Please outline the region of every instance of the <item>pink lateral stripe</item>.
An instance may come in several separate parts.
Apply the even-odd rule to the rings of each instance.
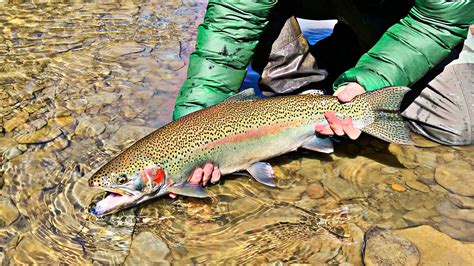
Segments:
[[[233,135],[217,140],[204,146],[203,149],[212,148],[222,145],[242,142],[253,139],[257,139],[265,136],[270,135],[299,124],[297,121],[291,121],[287,122],[264,126],[254,129],[249,130],[246,132]]]

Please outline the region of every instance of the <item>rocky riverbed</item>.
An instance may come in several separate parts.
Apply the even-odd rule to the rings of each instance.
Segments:
[[[474,147],[445,147],[414,135],[417,146],[394,145],[366,136],[357,141],[344,140],[336,146],[336,152],[328,155],[303,150],[271,160],[278,182],[278,188],[268,188],[245,176],[229,176],[209,189],[213,195],[212,199],[165,198],[100,219],[88,214],[89,205],[101,197],[100,191],[89,189],[87,179],[92,172],[139,138],[170,121],[174,99],[185,76],[187,59],[194,44],[195,31],[205,9],[205,3],[189,1],[153,1],[145,4],[122,3],[84,4],[23,4],[3,6],[0,10],[0,155],[0,260],[2,264],[62,263],[84,264],[191,263],[270,263],[274,264],[289,263],[401,264],[434,263],[465,265],[474,261]]]

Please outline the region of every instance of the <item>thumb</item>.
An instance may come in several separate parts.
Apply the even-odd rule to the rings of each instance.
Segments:
[[[334,96],[338,96],[336,97],[342,102],[348,102],[358,95],[365,93],[365,90],[360,84],[356,83],[350,83],[348,84],[340,87],[335,91]]]

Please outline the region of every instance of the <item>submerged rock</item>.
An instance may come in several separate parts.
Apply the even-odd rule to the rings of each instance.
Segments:
[[[60,129],[59,129],[47,126],[45,127],[44,127],[39,130],[19,136],[15,138],[19,143],[26,144],[36,144],[48,142],[54,139],[63,133]]]
[[[415,190],[427,193],[430,191],[430,188],[426,185],[420,182],[412,180],[408,180],[410,181],[406,181],[406,185],[411,188]]]
[[[366,233],[365,240],[364,263],[367,265],[417,265],[420,260],[420,255],[416,247],[411,242],[394,232],[386,229],[378,228],[373,228]]]
[[[28,121],[29,116],[28,112],[23,111],[18,113],[10,119],[4,122],[3,126],[6,132],[10,132],[14,130],[16,128],[22,125],[27,121]]]
[[[403,217],[403,219],[409,223],[415,224],[416,225],[420,225],[428,222],[429,221],[431,217],[438,215],[438,214],[435,210],[421,209],[416,209],[406,213]]]
[[[457,194],[465,196],[474,196],[474,184],[473,171],[471,165],[467,162],[456,160],[443,165],[438,166],[435,171],[435,179],[438,184],[450,191]]]
[[[112,141],[116,143],[118,145],[124,145],[136,141],[155,130],[155,129],[149,127],[139,126],[127,125],[125,125],[121,127],[113,134],[112,139]]]
[[[399,192],[403,192],[407,190],[408,189],[404,186],[398,183],[393,183],[391,186],[392,189]]]
[[[6,197],[0,197],[0,227],[3,227],[9,225],[18,219],[19,215],[20,215],[18,210],[11,200],[12,199],[10,199]]]
[[[130,254],[125,261],[125,265],[139,265],[145,262],[149,264],[153,264],[156,263],[162,265],[167,265],[170,263],[165,260],[165,258],[171,251],[163,240],[154,234],[150,232],[142,232],[135,237],[134,236],[131,246],[130,250]]]
[[[449,200],[454,204],[459,207],[464,208],[474,209],[474,197],[466,197],[454,194],[450,194],[448,197]]]
[[[355,198],[360,198],[365,197],[362,191],[356,185],[351,182],[341,178],[336,177],[334,178],[326,178],[321,181],[328,192],[334,197],[338,200],[347,200]]]
[[[317,183],[313,183],[308,186],[306,190],[306,192],[309,198],[314,199],[318,199],[324,197],[325,193],[324,187],[318,182]]]
[[[86,118],[79,118],[79,123],[75,131],[75,134],[82,136],[89,137],[95,137],[99,135],[103,132],[105,131],[105,124],[99,120],[95,120]]]
[[[474,260],[474,244],[464,244],[461,242],[453,239],[429,226],[424,225],[418,227],[399,230],[396,233],[412,242],[417,248],[420,253],[422,264],[445,265],[471,265]]]
[[[438,205],[436,209],[442,215],[449,218],[454,219],[463,220],[472,223],[474,223],[474,209],[464,209],[457,206],[450,201],[449,200],[445,200],[439,204]]]

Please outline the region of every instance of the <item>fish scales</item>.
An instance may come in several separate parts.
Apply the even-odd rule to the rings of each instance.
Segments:
[[[119,171],[132,172],[152,162],[168,167],[168,171],[173,174],[181,171],[183,166],[194,161],[204,161],[208,160],[203,152],[198,158],[193,157],[193,151],[206,145],[232,135],[243,134],[249,130],[290,121],[298,121],[300,125],[311,123],[315,123],[324,119],[323,113],[328,110],[347,115],[349,110],[354,120],[367,114],[368,106],[352,104],[350,106],[339,103],[337,99],[329,96],[298,95],[294,96],[277,97],[239,102],[224,102],[220,104],[191,114],[161,128],[139,141],[120,155],[125,159],[110,162],[103,174],[109,174],[107,168],[113,169],[115,172]],[[136,165],[131,168],[126,162],[132,162]],[[211,153],[216,148],[212,148],[207,152]]]
[[[260,183],[272,185],[273,174],[270,165],[259,162],[302,147],[317,151],[328,152],[332,151],[332,145],[329,140],[318,138],[314,132],[315,124],[327,123],[324,117],[325,111],[334,111],[339,118],[351,117],[355,127],[384,140],[401,144],[411,144],[410,133],[398,112],[401,100],[408,89],[403,87],[390,87],[358,96],[348,103],[340,103],[336,97],[309,94],[256,99],[256,95],[247,95],[243,92],[219,104],[193,113],[162,127],[138,141],[100,169],[89,180],[89,186],[103,189],[114,194],[101,201],[100,208],[96,208],[95,214],[107,214],[118,210],[170,192],[190,196],[202,197],[207,195],[200,187],[187,185],[188,176],[197,167],[209,161],[218,166],[222,174],[226,174],[247,169]],[[329,141],[331,147],[327,148],[325,141]]]

